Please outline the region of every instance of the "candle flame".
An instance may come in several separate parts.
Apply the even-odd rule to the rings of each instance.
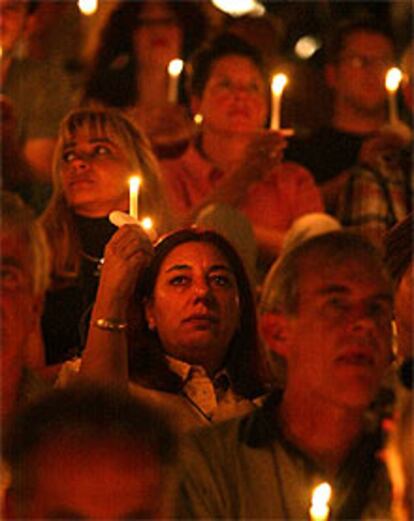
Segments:
[[[273,76],[272,81],[271,87],[272,91],[275,95],[280,95],[288,82],[288,79],[286,75],[282,73],[278,73]]]
[[[141,178],[137,176],[132,176],[129,180],[129,186],[131,190],[138,190],[139,187],[141,183]]]
[[[386,89],[390,92],[394,92],[397,90],[402,79],[402,73],[400,69],[396,67],[393,67],[387,71],[385,85],[386,85]]]
[[[310,514],[312,520],[320,520],[320,521],[328,519],[329,513],[329,508],[328,503],[330,499],[332,491],[331,487],[328,483],[324,482],[319,485],[313,490],[311,503]]]
[[[184,64],[183,60],[179,59],[174,59],[169,62],[168,69],[168,73],[172,76],[176,77],[180,75],[182,71]]]
[[[141,223],[140,223],[142,227],[144,230],[148,230],[152,229],[153,225],[153,222],[151,218],[149,217],[144,217],[146,218],[142,219]]]
[[[87,16],[94,14],[97,10],[98,6],[98,0],[78,0],[78,5],[79,9],[82,13],[83,14]]]

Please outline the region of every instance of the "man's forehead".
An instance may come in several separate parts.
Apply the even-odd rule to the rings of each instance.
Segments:
[[[374,259],[364,258],[360,255],[345,257],[341,259],[335,258],[328,258],[316,255],[306,259],[303,259],[300,265],[300,272],[299,281],[300,289],[310,289],[321,290],[325,287],[342,287],[351,289],[357,287],[370,287],[372,291],[378,290],[379,292],[391,294],[391,285],[384,268],[379,261],[374,261]]]

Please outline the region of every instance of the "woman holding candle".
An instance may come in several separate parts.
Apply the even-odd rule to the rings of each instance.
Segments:
[[[267,363],[258,338],[254,297],[241,260],[231,245],[216,232],[193,228],[178,230],[162,238],[150,252],[137,226],[123,226],[112,238],[105,249],[105,261],[92,317],[87,344],[82,356],[81,375],[90,379],[129,386],[131,392],[166,411],[181,431],[220,420],[252,409],[257,400],[267,389],[265,382],[269,379]]]
[[[184,222],[192,219],[201,208],[210,203],[226,203],[240,210],[249,218],[253,225],[262,260],[265,266],[279,253],[285,233],[295,219],[308,212],[317,212],[322,210],[321,198],[309,172],[295,164],[282,162],[285,141],[280,133],[264,129],[269,116],[269,77],[258,52],[248,44],[232,35],[223,34],[196,54],[192,62],[191,95],[192,111],[203,116],[199,134],[180,158],[163,162],[163,172],[171,208]]]
[[[123,0],[115,7],[103,29],[102,36],[85,87],[85,98],[99,101],[107,105],[130,109],[137,120],[160,153],[166,152],[165,147],[187,142],[193,130],[193,126],[185,108],[177,104],[175,93],[180,79],[179,75],[169,74],[168,67],[171,61],[178,58],[184,58],[200,44],[206,31],[206,24],[199,3],[190,1],[162,1],[146,0],[138,2]],[[171,81],[175,86],[172,90]]]
[[[153,219],[155,227],[160,234],[169,228],[169,215],[164,199],[156,161],[144,136],[128,119],[115,109],[85,109],[74,110],[62,121],[55,153],[53,171],[54,191],[51,200],[42,217],[52,252],[52,274],[53,289],[48,295],[43,323],[46,339],[47,363],[56,363],[66,357],[70,348],[79,348],[81,343],[80,321],[94,300],[104,247],[117,228],[108,221],[108,215],[113,211],[128,212],[129,206],[128,178],[139,171],[141,182],[139,198],[140,206],[140,217],[149,216]]]

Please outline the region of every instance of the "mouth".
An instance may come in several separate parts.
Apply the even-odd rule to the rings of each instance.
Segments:
[[[215,315],[200,313],[198,314],[194,314],[190,316],[183,320],[183,323],[190,324],[203,329],[208,328],[218,323],[218,319]]]
[[[81,184],[92,184],[93,182],[93,181],[90,177],[82,176],[81,177],[77,177],[72,179],[71,180],[69,183],[69,187],[72,187]]]
[[[374,367],[375,363],[372,353],[365,351],[354,350],[345,353],[339,356],[336,360],[338,363],[351,366],[362,367]]]

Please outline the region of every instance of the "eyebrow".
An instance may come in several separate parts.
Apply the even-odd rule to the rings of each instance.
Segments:
[[[190,270],[193,268],[189,265],[185,264],[176,264],[168,268],[165,272],[168,273],[172,271],[177,271]],[[214,271],[222,270],[226,271],[230,273],[234,273],[233,272],[228,266],[220,264],[216,264],[209,267],[209,272]]]
[[[322,296],[326,295],[335,294],[341,294],[345,295],[347,294],[351,294],[351,290],[345,286],[333,284],[328,286],[320,288],[316,293]],[[369,298],[387,301],[388,302],[392,302],[392,296],[391,292],[380,292],[369,297]]]
[[[99,138],[92,138],[88,140],[88,143],[92,144],[99,143],[106,143],[113,144],[113,143],[109,138],[105,137],[101,137]],[[75,147],[77,143],[76,141],[72,141],[68,142],[63,145],[63,149],[66,149]]]

